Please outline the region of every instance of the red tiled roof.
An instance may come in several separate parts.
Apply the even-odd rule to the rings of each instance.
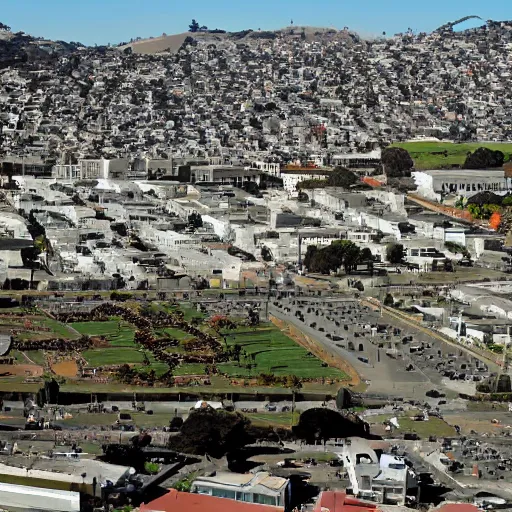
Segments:
[[[436,512],[478,512],[479,508],[474,505],[467,503],[449,503],[442,506],[438,508]]]
[[[351,496],[347,496],[346,492],[338,491],[325,491],[320,494],[314,509],[314,512],[322,512],[326,511],[333,512],[379,512],[376,505],[377,504],[365,502]],[[458,512],[456,511],[446,511],[449,512]]]
[[[143,504],[139,507],[141,512],[283,512],[283,508],[273,506],[249,503],[193,493],[180,492],[172,488],[167,494],[147,504]]]
[[[372,187],[382,187],[383,185],[383,183],[379,181],[374,178],[367,176],[366,176],[361,179],[364,183],[365,183]]]

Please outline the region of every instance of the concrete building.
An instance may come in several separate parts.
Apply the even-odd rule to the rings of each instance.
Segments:
[[[332,160],[333,165],[345,167],[351,169],[364,169],[376,167],[381,163],[381,149],[379,148],[367,153],[349,153],[333,155]]]
[[[213,183],[237,186],[241,186],[249,182],[261,183],[260,182],[262,172],[258,169],[254,169],[236,166],[197,166],[191,167],[191,179],[192,183]]]
[[[342,453],[339,454],[348,473],[354,496],[386,504],[405,505],[407,495],[417,496],[417,480],[415,474],[407,466],[404,459],[394,455],[382,454],[379,459],[375,450],[370,447],[369,441],[359,438],[347,438],[344,443]]]
[[[280,171],[281,167],[279,163],[259,161],[254,161],[256,162],[252,162],[252,166],[258,169],[264,173],[278,178],[280,177]]]
[[[499,195],[505,195],[510,189],[508,180],[505,176],[504,169],[488,170],[474,170],[463,169],[459,170],[440,170],[418,171],[411,173],[418,188],[417,192],[426,198],[441,201],[442,197],[448,195],[470,197],[474,195],[478,192],[487,191],[491,191]]]
[[[227,498],[244,502],[284,507],[287,498],[286,495],[289,490],[289,481],[284,478],[271,476],[268,472],[263,472],[242,474],[223,472],[217,472],[214,476],[208,477],[199,477],[192,483],[192,492],[218,497]]]
[[[313,180],[325,180],[331,171],[328,169],[295,167],[289,166],[286,168],[281,170],[281,177],[283,180],[283,187],[289,194],[298,195],[297,184],[304,181]]]
[[[80,505],[80,493],[78,492],[49,489],[19,485],[0,483],[0,506],[8,510],[15,509],[55,512],[78,512],[81,510]]]
[[[80,179],[86,180],[89,179],[108,179],[109,175],[109,161],[103,158],[99,159],[83,159],[79,160],[79,165],[81,170],[81,174]]]

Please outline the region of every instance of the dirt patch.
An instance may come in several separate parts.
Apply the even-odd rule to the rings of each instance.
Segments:
[[[17,376],[38,377],[42,376],[44,371],[42,366],[34,365],[24,365],[26,364],[14,365],[0,364],[0,375],[6,374],[5,376],[11,375],[13,376]]]
[[[77,376],[78,368],[76,361],[72,360],[66,360],[52,365],[52,369],[54,373],[60,376],[73,378]]]
[[[341,370],[347,374],[350,379],[345,382],[352,386],[357,386],[361,384],[361,380],[356,370],[344,360],[331,354],[325,350],[311,338],[307,336],[294,326],[271,315],[270,318],[271,322],[284,332],[288,336],[304,348],[326,363],[330,366]]]

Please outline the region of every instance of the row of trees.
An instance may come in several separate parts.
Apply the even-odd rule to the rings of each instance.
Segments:
[[[411,172],[414,167],[414,162],[407,150],[399,147],[392,147],[384,149],[381,159],[384,173],[390,178],[402,178],[411,176]],[[502,167],[505,161],[505,155],[500,150],[492,150],[484,147],[480,147],[473,152],[468,154],[463,165],[464,169],[486,169]],[[448,152],[444,151],[445,156],[448,156]]]
[[[193,33],[200,32],[204,32],[208,30],[208,27],[203,25],[204,26],[200,26],[200,25],[194,18],[189,26],[189,31]]]
[[[330,246],[323,248],[319,248],[316,246],[308,246],[304,262],[305,267],[311,272],[316,273],[327,274],[338,271],[342,266],[347,274],[348,274],[356,268],[360,264],[373,262],[373,256],[369,248],[362,249],[353,242],[346,240],[333,241]]]
[[[169,447],[179,452],[197,455],[208,455],[219,458],[227,454],[232,454],[248,444],[253,443],[259,440],[280,441],[284,438],[302,439],[311,444],[321,441],[325,443],[328,439],[352,437],[372,438],[368,424],[356,418],[347,417],[335,411],[324,408],[309,409],[301,414],[298,425],[294,427],[291,432],[286,429],[277,429],[253,426],[247,417],[239,413],[232,413],[221,410],[216,411],[208,407],[191,412],[182,426],[178,435],[172,436],[169,440]]]

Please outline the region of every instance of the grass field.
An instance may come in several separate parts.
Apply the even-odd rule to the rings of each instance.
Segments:
[[[205,365],[200,363],[184,363],[178,367],[174,370],[174,374],[178,376],[197,375],[204,375]]]
[[[107,365],[142,363],[144,359],[143,354],[138,349],[132,348],[117,347],[113,348],[109,348],[93,349],[82,352],[83,356],[91,366],[95,367]]]
[[[134,333],[135,329],[129,323],[115,319],[103,322],[79,322],[70,324],[73,328],[81,334],[92,336],[104,336],[112,346],[134,346]]]
[[[190,339],[194,337],[185,332],[178,329],[172,328],[165,328],[160,330],[156,331],[157,335],[159,333],[166,334],[172,338],[174,338],[181,341],[181,340]]]
[[[456,435],[456,432],[454,428],[443,420],[436,417],[430,417],[428,421],[416,421],[410,417],[414,414],[411,411],[410,415],[397,416],[400,427],[397,433],[415,433],[424,439],[430,436],[447,437]],[[379,424],[390,419],[394,415],[378,415],[365,418],[371,425]]]
[[[294,375],[301,378],[331,378],[346,379],[347,375],[340,370],[334,368],[322,366],[322,361],[311,355],[303,348],[272,325],[265,325],[252,331],[248,330],[227,334],[226,339],[228,346],[240,345],[242,350],[242,356],[239,363],[233,361],[217,365],[220,371],[227,374],[231,377],[242,377],[255,376],[261,373],[269,373],[279,376]],[[246,368],[247,364],[255,365],[250,370]]]
[[[185,321],[189,322],[193,318],[197,318],[204,319],[207,315],[197,310],[193,303],[189,303],[185,302],[178,305],[162,305],[163,309],[168,312],[179,311],[183,312]]]
[[[26,317],[8,316],[0,317],[0,326],[5,326],[19,331],[15,338],[21,340],[57,338],[74,339],[78,337],[76,333],[65,325],[49,317],[42,315],[30,315]],[[2,312],[7,313],[11,311],[14,313],[18,308],[7,309]]]
[[[391,144],[392,146],[406,149],[414,160],[416,169],[437,169],[448,168],[457,165],[462,166],[466,158],[468,152],[472,152],[481,147],[485,147],[494,150],[501,150],[505,155],[505,161],[509,160],[512,153],[512,143],[464,143],[460,144],[447,142],[423,141],[417,142],[408,142]],[[438,153],[446,152],[446,156]]]

